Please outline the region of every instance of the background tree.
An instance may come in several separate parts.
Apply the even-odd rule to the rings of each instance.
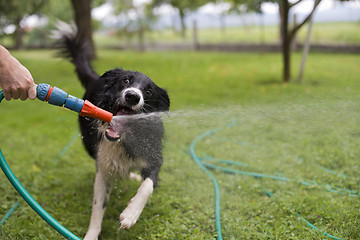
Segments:
[[[39,14],[39,18],[37,24],[30,31],[26,33],[26,37],[24,43],[27,46],[44,48],[50,48],[54,46],[54,39],[51,38],[51,34],[48,34],[56,28],[56,23],[60,20],[65,22],[69,22],[73,21],[73,14],[71,2],[69,1],[48,0],[47,4],[43,5],[45,6],[41,8],[41,13]]]
[[[78,31],[77,37],[79,41],[83,41],[81,42],[87,41],[89,45],[90,49],[90,57],[95,58],[96,54],[95,49],[93,38],[93,34],[92,36],[93,30],[92,23],[91,12],[93,5],[98,6],[104,3],[106,1],[102,0],[71,0],[74,12],[75,23],[77,27]]]
[[[185,16],[188,12],[193,11],[204,5],[210,1],[204,0],[153,0],[152,2],[152,6],[154,7],[158,7],[164,4],[168,4],[175,8],[179,11],[179,14],[181,26],[181,35],[184,39],[186,36],[186,31]]]
[[[226,0],[233,5],[232,8],[242,8],[246,7],[247,11],[254,11],[261,12],[261,4],[266,2],[270,2],[278,4],[279,9],[280,25],[280,33],[281,45],[283,60],[283,74],[282,78],[284,82],[289,82],[291,78],[291,45],[298,30],[306,23],[307,23],[314,13],[319,4],[322,0],[314,0],[313,8],[300,23],[290,26],[289,21],[289,14],[291,9],[298,4],[304,0],[297,0],[293,3],[288,0],[259,0],[255,1],[251,0]]]
[[[50,25],[54,25],[59,20],[63,21],[68,23],[74,20],[74,14],[72,10],[72,5],[71,1],[66,1],[50,0],[48,4],[43,8],[42,13],[48,18],[49,22]]]
[[[113,7],[114,13],[120,16],[124,17],[124,21],[122,21],[122,25],[120,27],[120,31],[126,35],[129,39],[134,33],[138,36],[139,42],[139,50],[144,52],[145,48],[145,32],[150,30],[150,24],[156,20],[154,13],[153,15],[152,6],[148,3],[137,4],[132,0],[109,0]]]
[[[23,40],[24,31],[23,24],[24,19],[29,16],[40,13],[40,10],[46,5],[47,1],[45,0],[29,0],[25,1],[19,0],[13,0],[9,1],[0,1],[0,27],[3,28],[10,25],[15,25],[14,42],[14,48],[19,49],[24,47]]]
[[[281,40],[283,60],[283,82],[289,82],[291,78],[291,45],[298,30],[306,23],[310,20],[317,7],[322,0],[314,0],[313,8],[309,14],[305,17],[303,21],[298,24],[294,24],[293,28],[289,24],[289,13],[290,9],[301,2],[303,0],[299,0],[294,3],[291,3],[287,0],[283,0],[278,2],[279,6],[280,20],[280,26]]]

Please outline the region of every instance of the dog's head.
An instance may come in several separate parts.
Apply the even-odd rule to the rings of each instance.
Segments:
[[[123,70],[124,69],[113,69],[103,74],[103,75],[99,78],[105,82],[103,96],[101,96],[101,107],[111,112],[116,116],[131,115],[143,113],[163,112],[169,110],[170,102],[167,91],[159,87],[147,76],[140,72]],[[120,136],[119,129],[112,129],[110,126],[106,132],[107,139],[115,142]]]

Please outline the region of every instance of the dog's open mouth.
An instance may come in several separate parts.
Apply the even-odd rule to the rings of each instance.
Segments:
[[[117,110],[115,115],[114,113],[114,116],[111,122],[107,128],[105,132],[105,134],[106,138],[110,141],[117,141],[120,137],[121,132],[124,128],[124,126],[126,122],[126,118],[122,118],[121,116],[126,116],[136,114],[136,112],[130,108],[125,107],[121,106],[118,111]]]

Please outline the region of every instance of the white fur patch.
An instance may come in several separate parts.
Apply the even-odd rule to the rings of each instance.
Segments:
[[[153,190],[153,182],[150,178],[146,178],[143,182],[141,186],[139,188],[136,195],[131,199],[126,209],[121,213],[120,218],[120,228],[125,229],[129,228],[134,225],[137,221],[142,212],[144,207],[145,207],[146,203],[152,194]]]
[[[140,96],[140,99],[138,104],[132,107],[133,108],[131,109],[136,111],[141,109],[144,105],[144,99],[143,94],[141,90],[137,88],[131,87],[132,88],[128,88],[123,91],[123,99],[125,99],[125,97],[126,93],[132,91],[136,93]]]
[[[96,174],[95,182],[94,187],[94,193],[92,210],[90,224],[89,223],[89,228],[84,239],[85,240],[97,240],[99,235],[101,231],[101,226],[104,213],[105,209],[104,205],[108,200],[110,191],[109,188],[107,193],[105,179],[103,174],[100,170]]]
[[[123,146],[122,146],[120,142],[112,142],[108,141],[104,136],[100,142],[98,152],[97,160],[98,168],[106,174],[115,175],[119,175],[123,178],[128,178],[130,170],[137,170],[145,167],[146,163],[141,159],[137,159],[133,160],[128,157]]]

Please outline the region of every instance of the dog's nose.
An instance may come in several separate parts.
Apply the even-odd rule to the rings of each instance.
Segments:
[[[127,93],[126,91],[125,98],[126,102],[131,106],[137,105],[139,102],[140,101],[140,97],[136,92],[132,91],[128,91]]]

